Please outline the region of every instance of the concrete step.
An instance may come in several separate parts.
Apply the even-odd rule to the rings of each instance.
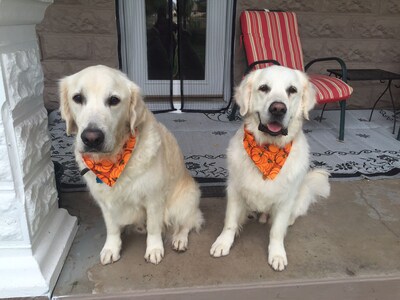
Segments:
[[[289,228],[285,242],[289,265],[284,272],[274,272],[267,262],[268,236],[270,225],[251,220],[245,225],[227,257],[213,259],[209,254],[210,247],[222,229],[226,202],[225,198],[202,198],[201,206],[206,222],[200,234],[190,233],[189,248],[184,254],[172,251],[170,233],[165,234],[165,256],[162,262],[156,266],[145,262],[143,257],[145,250],[145,236],[134,232],[126,232],[123,237],[123,247],[120,260],[112,265],[103,266],[99,264],[99,253],[105,240],[105,228],[100,211],[87,193],[66,193],[61,195],[61,201],[69,210],[71,214],[78,215],[81,223],[80,228],[54,292],[54,298],[158,299],[209,299],[244,299],[248,297],[255,299],[400,299],[400,180],[371,180],[332,182],[332,192],[329,199],[321,201],[312,207],[307,216],[299,218],[293,226]]]

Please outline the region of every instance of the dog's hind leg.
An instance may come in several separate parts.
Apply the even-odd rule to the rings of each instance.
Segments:
[[[203,217],[200,210],[197,206],[192,208],[189,216],[188,214],[186,219],[179,220],[173,225],[174,231],[172,237],[172,247],[175,251],[182,252],[186,251],[188,248],[188,236],[190,231],[194,229],[198,232],[200,229],[203,222]]]
[[[188,226],[184,226],[186,227],[180,227],[175,230],[172,237],[172,246],[175,251],[182,252],[186,251],[188,247],[188,235],[192,227]]]
[[[188,237],[190,230],[195,229],[198,233],[203,223],[203,217],[201,212],[199,208],[196,206],[192,208],[192,212],[187,216],[186,220],[181,220],[180,224],[174,225],[175,229],[172,238],[172,245],[173,249],[179,252],[183,252],[187,250],[188,246]]]
[[[330,185],[328,180],[329,176],[328,172],[322,169],[315,169],[309,172],[308,172],[302,183],[298,196],[293,207],[289,223],[293,225],[297,217],[301,216],[306,214],[309,206],[317,201],[318,197],[327,198],[330,193]]]
[[[173,249],[179,252],[187,251],[188,245],[188,236],[190,231],[193,230],[199,231],[204,221],[202,214],[199,208],[200,196],[200,191],[197,185],[192,178],[188,176],[180,183],[172,197],[171,202],[167,210],[166,219],[166,224],[172,226],[173,230],[172,241],[172,245]]]

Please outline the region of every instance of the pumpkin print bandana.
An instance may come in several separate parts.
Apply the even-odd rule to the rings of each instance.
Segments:
[[[136,143],[136,137],[132,135],[129,139],[123,146],[122,151],[118,154],[116,159],[114,160],[107,159],[107,158],[96,161],[87,155],[83,155],[82,157],[88,169],[84,169],[81,173],[83,176],[89,169],[94,172],[97,177],[99,183],[103,182],[104,183],[111,187],[115,184],[120,175],[123,171],[126,165],[130,158]]]
[[[292,142],[288,143],[284,148],[280,148],[273,144],[259,145],[256,142],[254,136],[250,132],[245,129],[244,134],[243,142],[245,150],[256,166],[260,171],[263,175],[264,180],[268,179],[273,180],[277,176],[284,164],[290,152],[292,146]]]

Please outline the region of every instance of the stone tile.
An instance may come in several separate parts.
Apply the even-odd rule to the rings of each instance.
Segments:
[[[319,6],[323,7],[325,12],[334,13],[347,13],[345,14],[353,13],[374,14],[379,11],[379,1],[373,0],[335,0],[337,1],[324,0],[323,4],[320,3]]]
[[[59,109],[59,96],[58,87],[56,86],[45,86],[44,93],[44,104],[46,109],[51,111],[54,110]]]
[[[87,60],[82,61],[66,60],[48,60],[42,62],[43,69],[45,80],[45,82],[56,82],[60,79],[65,76],[71,75],[83,69],[84,68],[94,64],[93,61]]]
[[[78,5],[92,7],[105,8],[114,9],[115,6],[114,1],[104,0],[55,0],[53,5],[70,5],[68,6]]]
[[[310,14],[298,14],[299,31],[301,38],[328,38],[332,39],[339,38],[347,38],[351,37],[349,28],[350,28],[351,17],[347,16],[334,15]]]
[[[376,62],[382,62],[395,64],[399,64],[400,62],[400,40],[389,40],[384,43],[379,43],[379,46],[376,53]],[[397,72],[400,72],[400,68],[397,68]]]
[[[305,38],[301,40],[303,52],[303,57],[304,65],[313,59],[319,58],[323,56],[325,46],[324,46],[326,43],[326,39],[318,39],[318,42],[314,39]]]
[[[102,59],[100,57],[96,60],[51,60],[43,61],[42,65],[45,81],[45,85],[43,95],[45,107],[46,109],[50,110],[59,109],[58,83],[61,78],[65,76],[71,75],[87,67],[94,65],[101,64],[109,66],[109,67],[118,68],[118,63],[117,58],[112,58],[106,57]]]
[[[382,0],[380,1],[381,5],[380,7],[380,11],[382,14],[393,15],[400,15],[400,2],[397,0]]]
[[[113,58],[117,58],[118,56],[118,38],[115,36],[94,36],[93,39],[91,46],[92,48],[92,56],[91,54],[92,59],[96,59],[100,60]]]
[[[107,10],[101,10],[90,7],[72,6],[63,6],[62,9],[58,9],[58,6],[50,6],[46,12],[45,17],[41,24],[37,27],[39,31],[43,32],[64,33],[75,33],[79,34],[83,33],[102,34],[116,34],[116,21],[114,13]]]
[[[375,17],[354,17],[348,27],[351,31],[350,30],[352,38],[358,38],[373,39],[377,38],[388,39],[395,39],[399,36],[400,30],[400,23],[398,18],[383,18],[378,19]]]
[[[255,8],[260,9],[279,10],[299,12],[307,12],[318,11],[320,7],[319,2],[321,1],[315,0],[304,1],[298,0],[293,0],[285,1],[273,0],[266,2],[255,1],[247,0],[241,0],[240,3],[243,9],[253,9]]]
[[[89,60],[91,57],[91,50],[93,42],[93,38],[90,36],[85,36],[70,34],[60,34],[56,35],[52,34],[40,35],[42,52],[42,56],[44,60],[55,59],[60,59]]]
[[[376,62],[376,54],[378,49],[381,42],[378,40],[366,40],[361,39],[357,40],[331,40],[327,41],[326,45],[326,49],[324,49],[325,56],[337,56],[341,58],[346,62]]]

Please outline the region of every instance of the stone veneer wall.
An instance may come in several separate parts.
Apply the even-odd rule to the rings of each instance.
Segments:
[[[118,68],[118,43],[115,8],[115,1],[109,0],[55,0],[53,4],[47,8],[43,21],[36,28],[39,39],[42,59],[42,63],[45,80],[44,85],[44,99],[46,108],[51,110],[58,108],[58,93],[57,84],[58,80],[64,76],[72,74],[90,65],[103,64],[112,67]]]
[[[305,64],[314,58],[334,56],[341,57],[346,63],[348,68],[379,68],[393,72],[400,73],[400,0],[289,0],[285,1],[277,0],[267,0],[263,1],[251,0],[238,0],[236,20],[237,28],[235,41],[235,82],[239,83],[246,65],[243,48],[239,46],[239,37],[241,33],[239,21],[240,12],[246,9],[258,8],[277,9],[297,12],[299,28],[304,55]],[[354,93],[348,102],[348,107],[357,108],[370,108],[387,85],[377,81],[368,82],[349,82],[354,89]],[[338,67],[333,63],[322,63],[311,70],[315,72],[324,72],[329,67]],[[393,95],[400,109],[400,89],[392,85]],[[391,107],[388,92],[379,104],[385,107]],[[393,83],[400,87],[400,80]]]

